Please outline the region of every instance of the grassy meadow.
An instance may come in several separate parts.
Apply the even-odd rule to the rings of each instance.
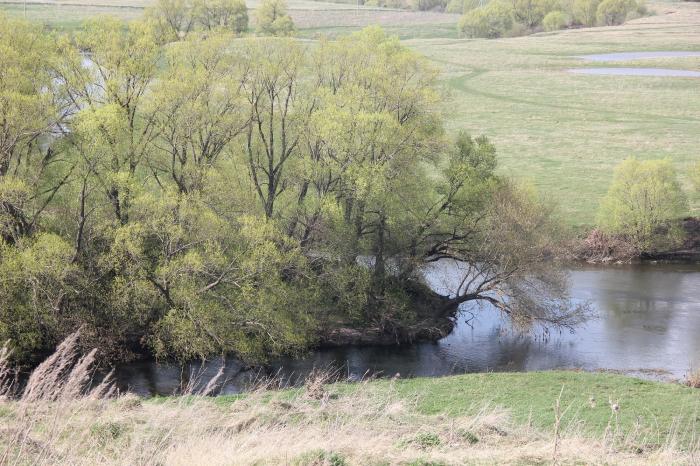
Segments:
[[[699,391],[681,386],[644,381],[616,375],[564,372],[475,374],[433,379],[387,380],[324,385],[322,378],[309,380],[303,388],[280,390],[267,386],[243,395],[212,398],[194,396],[141,400],[131,395],[104,400],[86,398],[51,401],[0,401],[0,453],[7,464],[131,464],[208,465],[269,464],[308,466],[381,465],[526,464],[691,464],[698,459]]]
[[[651,50],[700,50],[700,3],[656,2],[650,5],[656,15],[631,21],[623,26],[572,30],[495,40],[457,38],[456,27],[458,16],[440,13],[403,11],[301,0],[291,0],[288,5],[302,38],[312,39],[322,34],[335,35],[350,32],[370,24],[379,24],[433,61],[442,70],[446,90],[445,109],[450,131],[464,129],[473,134],[486,134],[497,145],[502,174],[532,182],[560,206],[570,225],[584,228],[594,224],[599,203],[611,180],[613,167],[627,157],[672,159],[684,185],[690,193],[690,181],[686,173],[693,162],[700,160],[700,81],[696,78],[596,76],[569,73],[570,68],[593,66],[639,66],[700,70],[700,58],[658,59],[616,63],[590,63],[575,57],[583,54]],[[61,29],[78,28],[82,19],[99,14],[112,14],[128,20],[140,16],[151,0],[79,0],[75,1],[32,2],[27,3],[27,17]],[[24,15],[23,4],[2,0],[0,10],[16,15]],[[700,215],[700,196],[690,194],[690,214]],[[249,8],[256,8],[257,2],[248,2]]]

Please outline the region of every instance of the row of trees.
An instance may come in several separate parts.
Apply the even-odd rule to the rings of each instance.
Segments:
[[[471,0],[463,0],[462,9],[464,13],[458,25],[459,34],[468,37],[478,37],[493,38],[522,35],[543,30],[549,31],[571,27],[609,26],[621,24],[631,17],[637,17],[647,14],[645,5],[634,0],[493,0],[482,6],[476,4]]]
[[[601,204],[598,218],[598,222],[605,233],[620,237],[638,253],[652,253],[660,251],[667,251],[681,244],[684,238],[684,233],[679,222],[688,212],[688,199],[678,179],[677,174],[670,160],[641,160],[630,158],[618,164],[608,192]],[[692,168],[691,176],[696,192],[700,194],[700,162]]]
[[[91,20],[77,36],[50,36],[30,24],[0,17],[0,314],[0,339],[11,339],[19,357],[32,357],[81,326],[88,345],[100,347],[108,356],[125,359],[142,352],[184,358],[233,353],[249,361],[301,350],[314,342],[323,330],[338,324],[375,328],[394,335],[426,318],[415,305],[431,293],[421,279],[424,265],[439,260],[457,260],[467,264],[459,286],[434,314],[470,300],[488,301],[521,324],[575,325],[581,314],[568,306],[563,277],[540,260],[552,251],[552,214],[533,193],[497,177],[495,149],[487,139],[462,135],[450,144],[442,128],[436,72],[425,60],[376,28],[308,47],[293,39],[262,37],[237,38],[231,31],[191,32],[182,41],[166,42],[160,21],[123,23],[114,19]]]
[[[225,31],[240,35],[248,31],[249,27],[249,16],[245,0],[158,0],[155,6],[146,10],[146,15],[150,23],[155,24],[161,40],[166,41],[178,40],[193,32],[212,31]],[[287,11],[286,1],[282,0],[263,0],[256,12],[255,24],[257,32],[264,35],[281,36],[291,36],[295,31],[295,26]]]

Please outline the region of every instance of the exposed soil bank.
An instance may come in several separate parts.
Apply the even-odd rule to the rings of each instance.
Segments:
[[[574,260],[583,261],[590,263],[632,263],[655,262],[682,263],[700,263],[700,218],[690,217],[681,221],[681,227],[684,232],[685,239],[681,245],[674,249],[649,252],[639,252],[623,238],[606,234],[597,229],[592,231],[586,238],[574,246],[572,255]]]

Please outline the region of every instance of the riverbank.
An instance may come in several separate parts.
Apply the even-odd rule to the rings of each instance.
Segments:
[[[678,385],[650,382],[616,375],[558,371],[554,372],[473,374],[440,378],[398,379],[324,385],[322,377],[311,378],[303,388],[276,390],[268,386],[244,395],[217,397],[174,397],[145,400],[129,395],[107,400],[0,402],[0,452],[7,463],[56,464],[133,464],[194,465],[198,464],[391,465],[514,464],[586,463],[591,464],[691,464],[699,458],[697,427],[699,421],[700,391]]]
[[[594,229],[584,238],[576,240],[566,248],[571,251],[564,255],[564,259],[571,259],[575,261],[599,264],[644,263],[664,263],[693,264],[700,263],[700,217],[689,217],[679,221],[678,227],[682,232],[683,240],[674,247],[648,252],[641,252],[634,248],[624,237],[607,234],[598,229]]]

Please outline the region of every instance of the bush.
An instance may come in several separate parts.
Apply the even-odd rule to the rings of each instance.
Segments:
[[[553,31],[557,30],[562,29],[567,25],[568,19],[564,13],[560,11],[552,11],[545,16],[542,23],[545,30],[548,31]]]
[[[560,9],[558,0],[513,0],[513,16],[515,21],[531,29],[535,28],[541,24],[545,15],[551,11]]]
[[[596,16],[598,24],[606,26],[619,25],[625,21],[629,13],[635,11],[638,6],[635,0],[603,0],[598,7],[596,12]]]
[[[411,9],[419,11],[432,11],[430,10],[442,11],[446,8],[447,0],[411,0]]]
[[[658,248],[667,247],[677,242],[681,234],[673,223],[685,214],[687,209],[686,200],[679,184],[675,170],[669,160],[658,160],[640,161],[630,157],[621,163],[615,170],[613,181],[608,192],[601,205],[599,221],[605,233],[624,235],[639,252],[649,252]]]
[[[483,7],[477,8],[468,12],[460,19],[459,26],[459,31],[461,35],[468,37],[496,38],[501,37],[507,33],[513,26],[512,8],[508,5],[499,1],[495,1]]]

